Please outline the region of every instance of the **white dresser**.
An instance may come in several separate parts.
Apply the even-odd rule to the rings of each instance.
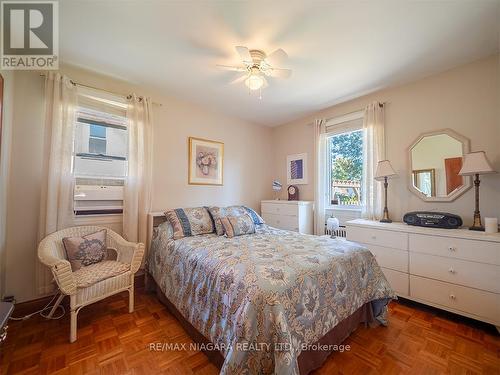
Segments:
[[[313,202],[309,201],[297,201],[275,200],[263,200],[261,203],[261,213],[266,224],[276,228],[294,231],[305,234],[313,234]]]
[[[500,325],[500,234],[487,234],[466,229],[441,229],[410,226],[403,223],[382,223],[375,221],[357,219],[346,223],[348,240],[358,242],[367,247],[375,256],[387,279],[397,294],[403,297],[493,324],[499,329]]]

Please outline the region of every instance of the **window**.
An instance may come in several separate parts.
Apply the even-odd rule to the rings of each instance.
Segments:
[[[74,141],[74,158],[73,169],[75,181],[74,196],[74,215],[122,214],[123,210],[123,189],[127,168],[128,142],[128,135],[126,117],[126,105],[123,98],[117,97],[110,98],[108,94],[86,89],[79,92]]]
[[[93,125],[90,125],[90,137],[94,138],[105,139],[106,137],[106,127],[107,126],[91,124]]]
[[[89,153],[105,155],[106,153],[106,127],[101,125],[96,125],[90,125],[89,146]]]
[[[328,134],[327,143],[327,151],[328,185],[327,192],[329,192],[326,206],[334,208],[361,209],[362,202],[361,197],[363,166],[363,142],[362,119],[358,118],[354,120],[339,122],[333,125],[327,127]]]

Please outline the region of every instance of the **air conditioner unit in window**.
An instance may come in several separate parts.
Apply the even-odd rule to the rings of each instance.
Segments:
[[[82,215],[114,213],[122,213],[123,209],[123,186],[82,185],[76,184],[74,190],[74,211],[76,215]]]

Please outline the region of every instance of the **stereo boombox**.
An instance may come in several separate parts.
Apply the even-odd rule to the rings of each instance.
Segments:
[[[442,228],[449,229],[454,229],[460,227],[463,223],[461,217],[457,215],[447,213],[435,212],[415,211],[417,212],[411,212],[404,215],[403,220],[406,224],[410,225],[426,227]]]

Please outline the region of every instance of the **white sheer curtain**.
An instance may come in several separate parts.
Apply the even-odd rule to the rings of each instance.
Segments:
[[[326,168],[326,139],[325,120],[321,119],[317,119],[314,124],[314,169],[315,173],[314,196],[314,232],[316,235],[320,235],[324,234],[325,216],[325,203],[327,191],[326,190],[327,183]]]
[[[362,188],[362,217],[367,219],[374,220],[380,219],[383,210],[382,203],[383,195],[382,184],[374,179],[376,168],[379,161],[385,159],[384,113],[384,106],[378,102],[373,102],[366,107],[365,110],[363,125],[364,136],[363,151],[363,158],[364,162]]]
[[[72,225],[73,180],[72,171],[73,149],[73,138],[75,123],[75,111],[77,103],[77,95],[75,86],[68,77],[52,72],[48,72],[45,79],[45,108],[44,131],[44,153],[45,159],[43,167],[38,238],[39,241],[49,234],[56,231]],[[38,262],[36,270],[37,294],[45,294],[51,292],[53,288],[51,272],[47,267]]]
[[[146,243],[147,237],[147,216],[150,211],[151,205],[152,163],[152,103],[150,98],[145,98],[139,97],[134,94],[128,97],[127,118],[128,134],[128,174],[124,185],[123,235],[128,241]]]

